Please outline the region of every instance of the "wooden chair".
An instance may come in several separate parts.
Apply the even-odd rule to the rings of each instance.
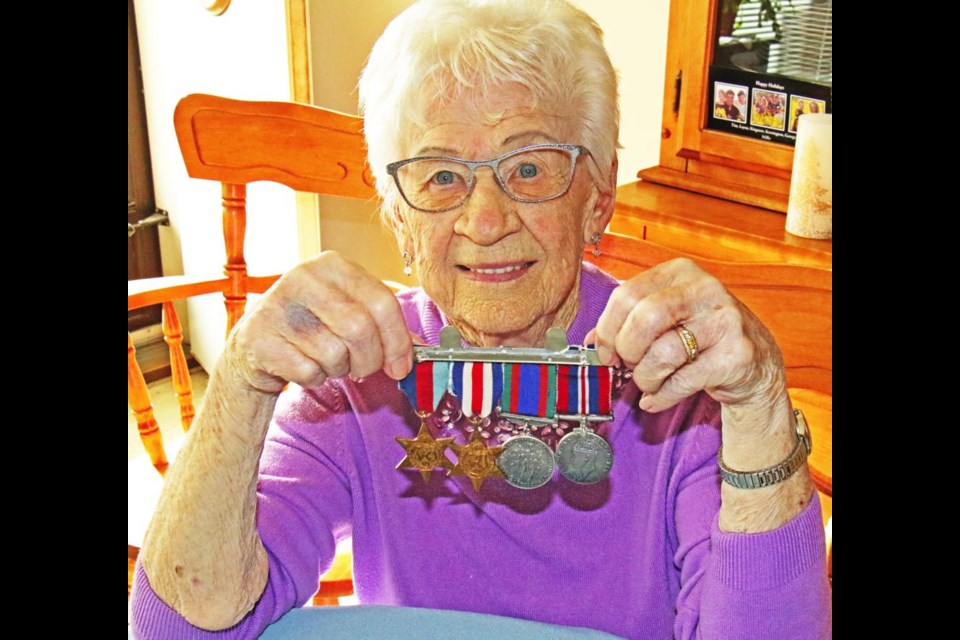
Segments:
[[[715,261],[692,256],[639,238],[616,233],[608,233],[603,238],[601,256],[595,257],[589,249],[583,257],[618,278],[626,279],[656,264],[677,257],[688,257],[719,279],[766,324],[778,342],[784,357],[789,391],[794,406],[803,410],[811,431],[813,447],[809,460],[811,475],[820,494],[830,562],[828,569],[832,580],[832,270],[798,265],[763,263],[739,263]]]
[[[246,185],[260,180],[279,183],[298,191],[362,199],[375,198],[373,180],[366,163],[361,118],[308,105],[285,102],[242,101],[195,93],[180,100],[174,112],[175,130],[189,177],[221,182],[225,261],[223,277],[210,279],[179,276],[136,280],[128,283],[128,311],[162,303],[164,340],[169,345],[172,381],[177,397],[183,429],[188,431],[194,415],[193,396],[184,352],[182,330],[173,302],[200,295],[222,293],[227,312],[226,336],[244,312],[248,293],[263,293],[280,275],[249,275],[244,256],[246,217]],[[169,463],[146,384],[137,361],[132,339],[128,332],[128,402],[136,418],[139,433],[154,468],[163,477]],[[349,556],[339,555],[331,571],[322,577],[314,604],[337,604],[337,598],[353,593]],[[128,598],[138,546],[128,542]]]

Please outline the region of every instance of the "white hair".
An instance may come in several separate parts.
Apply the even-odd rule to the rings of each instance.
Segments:
[[[530,89],[534,105],[571,117],[579,139],[564,142],[586,145],[604,176],[609,175],[618,145],[619,120],[618,79],[602,41],[603,33],[592,17],[565,0],[419,0],[394,19],[374,45],[359,82],[359,98],[371,168],[383,203],[382,214],[389,220],[399,205],[400,197],[385,165],[402,158],[405,137],[426,124],[428,110],[466,95],[480,99],[498,87],[518,83]]]

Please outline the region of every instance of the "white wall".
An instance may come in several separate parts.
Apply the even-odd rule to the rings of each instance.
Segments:
[[[596,19],[605,34],[605,42],[613,63],[620,76],[620,91],[621,121],[620,140],[623,147],[619,153],[618,185],[636,181],[638,171],[658,164],[662,122],[662,108],[669,11],[669,0],[635,0],[631,2],[620,0],[575,0],[576,4]]]
[[[621,81],[621,143],[618,185],[634,181],[639,170],[658,164],[669,0],[647,0],[628,3],[621,0],[577,0],[577,4],[596,19],[605,33],[605,42]],[[390,20],[411,4],[414,0],[310,0],[310,13],[314,104],[350,113],[357,113],[356,83],[370,48]],[[410,285],[416,285],[415,278],[402,275],[402,264],[394,238],[382,231],[374,206],[368,203],[329,200],[321,200],[321,248],[336,250],[361,263],[378,277]]]
[[[369,51],[390,20],[415,0],[310,0],[309,4],[312,57],[311,62],[314,104],[355,115],[358,111],[357,82]],[[380,222],[375,203],[352,201],[329,197],[320,197],[320,248],[336,250],[361,264],[376,277],[411,286],[419,284],[415,276],[405,276],[402,272],[403,264],[393,235],[385,231]]]
[[[187,177],[173,128],[173,112],[178,99],[194,91],[244,99],[290,100],[290,92],[284,2],[234,2],[222,16],[214,16],[203,9],[203,3],[187,1],[134,0],[157,206],[170,212],[171,228],[160,227],[164,274],[220,276],[224,262],[219,184]],[[249,216],[246,255],[252,273],[274,273],[291,267],[298,253],[293,192],[283,187],[253,184],[248,189],[249,210],[270,210],[271,216]],[[189,340],[199,362],[209,371],[222,348],[226,320],[221,296],[210,296],[189,302]]]

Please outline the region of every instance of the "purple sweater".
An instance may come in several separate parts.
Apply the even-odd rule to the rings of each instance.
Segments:
[[[421,423],[395,382],[381,372],[357,384],[344,377],[312,390],[292,386],[280,397],[262,457],[258,496],[258,529],[269,556],[269,583],[254,610],[234,628],[215,637],[252,638],[287,611],[308,601],[316,590],[319,575],[331,565],[337,540],[352,536],[355,587],[359,602],[482,612],[605,631],[627,638],[789,639],[831,637],[830,595],[825,570],[825,541],[817,495],[803,513],[779,529],[761,534],[724,533],[718,529],[720,405],[701,393],[658,415],[638,410],[639,390],[627,383],[614,399],[614,420],[605,434],[615,454],[608,482],[577,486],[558,475],[535,491],[515,488],[500,479],[486,479],[478,493],[464,476],[449,477],[435,469],[425,485],[416,469],[395,470],[405,453],[393,436],[414,437]],[[156,597],[139,565],[131,601],[132,627],[138,638],[206,638],[214,635],[191,626]],[[580,344],[597,320],[617,282],[585,262],[581,279],[579,312],[567,334],[570,344]],[[409,329],[436,345],[446,318],[420,289],[399,294]]]

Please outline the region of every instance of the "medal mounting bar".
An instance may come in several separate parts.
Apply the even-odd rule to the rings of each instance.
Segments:
[[[538,426],[547,425],[555,425],[559,421],[563,421],[580,423],[591,422],[604,422],[613,420],[614,415],[574,414],[556,414],[553,418],[531,415],[512,413],[500,411],[497,416],[519,423],[527,423]]]
[[[440,346],[414,346],[415,362],[438,361],[463,362],[478,362],[591,366],[602,366],[595,349],[582,346],[568,345],[565,331],[557,327],[550,328],[546,335],[544,348],[483,347],[463,346],[461,333],[454,326],[446,326],[440,331]]]

